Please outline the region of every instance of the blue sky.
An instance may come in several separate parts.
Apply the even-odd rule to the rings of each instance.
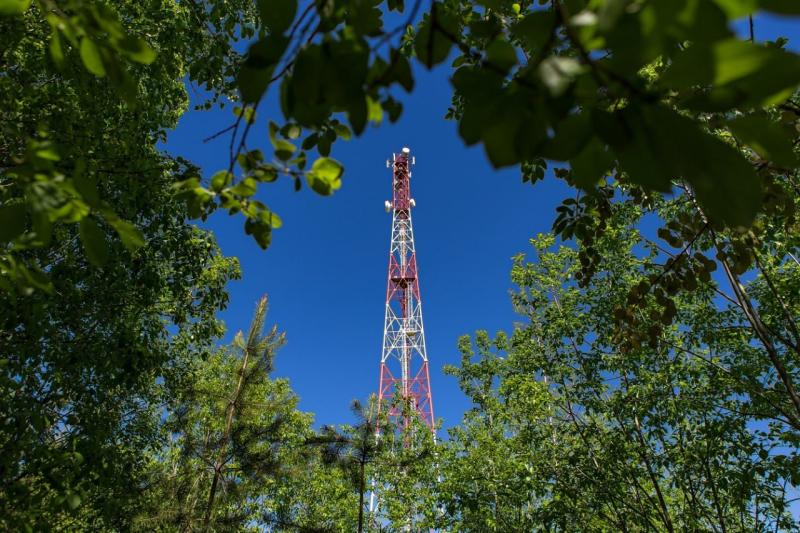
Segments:
[[[361,138],[335,144],[332,155],[346,166],[342,188],[330,197],[321,197],[306,188],[295,194],[289,178],[263,187],[258,197],[282,217],[285,225],[274,233],[272,247],[263,252],[243,230],[243,218],[219,212],[205,225],[215,232],[224,254],[239,257],[244,278],[229,285],[231,304],[221,315],[228,327],[227,342],[236,330],[247,328],[256,300],[265,293],[270,296],[269,322],[287,333],[288,342],[278,355],[275,375],[288,378],[301,399],[299,408],[316,413],[316,425],[351,422],[349,406],[353,399],[363,399],[377,391],[391,218],[382,205],[390,196],[390,173],[384,162],[406,145],[416,157],[411,186],[417,205],[413,215],[435,414],[447,427],[457,424],[467,404],[454,379],[441,373],[444,364],[458,364],[457,338],[476,329],[509,330],[516,319],[509,300],[511,257],[529,250],[528,239],[551,228],[555,208],[570,191],[552,178],[533,186],[521,181],[518,169],[493,170],[480,147],[466,147],[458,136],[455,123],[444,119],[451,93],[446,67],[429,72],[415,67],[416,87],[412,95],[403,95],[404,112],[398,123],[369,128]],[[165,149],[199,164],[207,175],[228,166],[228,136],[203,145],[203,139],[232,123],[230,105],[223,110],[189,111],[169,137]],[[790,19],[758,17],[755,36],[761,40],[787,35],[796,51],[800,33]],[[249,141],[252,148],[269,146],[265,119],[282,120],[276,106],[263,106]]]

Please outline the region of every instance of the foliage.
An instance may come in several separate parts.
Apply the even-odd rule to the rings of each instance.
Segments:
[[[191,360],[192,369],[173,390],[166,421],[162,428],[164,445],[152,454],[148,475],[150,488],[141,501],[146,503],[135,516],[135,529],[143,531],[159,530],[202,531],[259,530],[270,528],[280,531],[342,531],[353,525],[355,505],[340,472],[325,465],[317,447],[320,438],[311,431],[312,416],[297,410],[298,399],[285,379],[270,378],[276,353],[285,342],[285,336],[274,327],[263,333],[268,301],[265,296],[258,303],[247,334],[238,333],[231,346],[219,349],[207,360]]]
[[[227,304],[226,282],[239,276],[238,262],[221,256],[211,235],[186,224],[187,207],[176,200],[172,187],[177,177],[196,170],[189,162],[162,155],[156,146],[187,106],[183,77],[194,59],[204,59],[218,71],[201,70],[189,77],[220,95],[230,90],[220,77],[236,63],[229,42],[232,32],[221,29],[226,20],[238,20],[248,2],[228,2],[224,11],[207,12],[195,3],[153,2],[42,2],[0,2],[0,106],[3,110],[0,140],[0,334],[2,406],[2,456],[0,470],[0,529],[27,530],[126,528],[140,494],[147,450],[155,444],[163,381],[180,379],[185,361],[205,352],[222,330],[213,313]],[[212,36],[205,22],[221,28]]]
[[[637,231],[643,211],[632,203],[615,203],[605,233],[593,244],[600,253],[597,274],[580,286],[572,280],[582,268],[578,251],[565,247],[548,252],[555,242],[551,235],[532,240],[538,258],[536,263],[526,263],[522,255],[516,259],[511,279],[521,288],[513,297],[516,309],[527,319],[509,337],[500,332],[493,340],[484,332],[461,340],[462,365],[451,370],[474,405],[461,424],[452,430],[443,461],[442,501],[457,531],[554,530],[756,530],[791,530],[797,526],[787,506],[799,480],[797,447],[800,434],[793,405],[748,314],[746,303],[721,291],[721,279],[696,279],[696,288],[675,294],[675,316],[665,321],[659,299],[648,296],[636,306],[626,306],[632,290],[652,273],[661,274],[663,253]],[[789,287],[798,281],[798,265],[783,253],[770,259],[770,270],[757,273],[741,286],[770,328],[791,328],[779,301],[792,310],[799,302]],[[651,337],[630,345],[631,333],[619,330],[618,310],[637,314],[637,331],[650,332]],[[798,378],[799,369],[788,348],[780,354],[793,381]],[[659,204],[662,213],[680,208],[680,200]],[[768,279],[781,280],[777,294],[770,290]],[[763,247],[783,246],[777,237]]]
[[[243,104],[231,129],[233,151],[224,183],[233,185],[220,190],[203,186],[199,178],[187,180],[185,194],[200,216],[218,206],[247,215],[246,229],[264,246],[268,245],[273,216],[264,206],[248,204],[232,187],[255,192],[259,182],[271,182],[286,173],[300,189],[304,174],[315,191],[328,195],[337,189],[342,167],[328,158],[333,142],[364,133],[367,123],[380,123],[385,113],[394,122],[402,112],[398,92],[415,88],[411,58],[431,69],[457,53],[452,63],[453,104],[447,116],[458,121],[460,135],[467,144],[482,143],[494,166],[521,165],[525,182],[543,179],[549,161],[565,161],[569,168],[556,168],[556,177],[590,193],[611,174],[622,184],[639,187],[646,194],[670,193],[676,181],[686,184],[715,228],[749,226],[765,205],[769,176],[796,167],[797,159],[786,137],[797,122],[798,103],[790,98],[800,82],[800,57],[782,49],[784,41],[760,44],[733,34],[731,23],[760,10],[789,15],[800,14],[794,2],[778,0],[562,0],[509,2],[458,0],[435,1],[420,19],[421,2],[342,0],[329,0],[298,5],[297,0],[259,1],[262,17],[261,33],[251,46],[236,79]],[[244,149],[256,112],[271,86],[276,85],[285,124],[270,123],[270,137],[275,159],[266,163],[263,151]],[[324,163],[336,168],[329,179],[305,170],[308,151],[317,149]],[[239,162],[241,177],[233,177],[235,163]],[[564,237],[570,231],[557,223]]]
[[[357,498],[357,533],[363,532],[366,524],[366,499],[370,483],[374,493],[374,480],[368,479],[369,471],[373,463],[381,457],[385,450],[385,440],[381,437],[379,428],[381,423],[386,424],[385,417],[379,415],[374,397],[366,407],[358,401],[353,402],[351,409],[357,420],[356,425],[345,425],[338,429],[331,426],[324,426],[316,442],[321,446],[321,457],[324,463],[340,472]]]
[[[238,262],[221,256],[211,235],[183,223],[183,208],[172,196],[168,174],[153,177],[146,185],[125,175],[115,178],[120,207],[137,203],[137,224],[148,242],[133,258],[121,242],[110,243],[107,262],[101,269],[91,264],[81,248],[75,226],[64,226],[53,232],[54,250],[29,250],[24,257],[47,267],[53,291],[37,291],[20,298],[4,291],[0,296],[0,353],[2,357],[2,456],[0,501],[3,529],[55,529],[60,522],[67,529],[124,527],[140,489],[138,481],[145,465],[145,452],[154,442],[162,391],[157,379],[178,379],[184,370],[178,362],[205,352],[221,329],[213,314],[227,303],[226,282],[239,275]]]
[[[75,226],[87,258],[99,268],[107,262],[112,241],[118,239],[132,255],[146,244],[138,222],[146,213],[146,206],[118,197],[122,180],[137,180],[156,188],[163,172],[179,176],[198,172],[189,163],[160,154],[155,143],[165,140],[166,131],[174,126],[187,105],[184,77],[207,88],[212,100],[231,93],[232,72],[238,62],[234,40],[252,35],[255,12],[249,1],[215,2],[212,10],[194,2],[107,2],[38,0],[34,2],[4,2],[0,14],[0,69],[0,104],[4,111],[0,141],[0,243],[0,289],[26,295],[35,289],[52,291],[45,264],[31,260],[28,250],[57,250],[53,234],[61,225]]]
[[[562,0],[509,2],[460,0],[436,1],[420,16],[422,2],[330,0],[301,4],[296,0],[212,3],[211,10],[194,3],[170,5],[179,22],[168,43],[145,42],[138,34],[151,34],[141,10],[120,18],[113,9],[82,0],[71,0],[63,11],[48,0],[6,2],[4,24],[13,30],[38,22],[39,33],[27,39],[51,56],[43,71],[84,66],[84,77],[105,79],[129,106],[137,103],[137,76],[149,69],[183,66],[194,80],[205,84],[215,95],[239,96],[233,124],[218,134],[231,133],[229,166],[207,179],[193,171],[177,187],[192,216],[204,218],[218,207],[245,216],[245,231],[266,248],[281,220],[255,196],[260,185],[288,175],[300,189],[304,179],[314,191],[328,196],[340,187],[343,166],[329,156],[333,142],[364,133],[367,124],[397,119],[402,111],[398,90],[414,90],[412,59],[431,69],[452,57],[453,104],[447,115],[459,122],[459,133],[467,144],[482,143],[494,166],[521,165],[525,182],[543,179],[549,161],[567,161],[568,168],[556,168],[556,176],[583,190],[592,191],[611,174],[647,193],[670,193],[675,179],[687,185],[715,227],[749,226],[764,205],[766,175],[795,167],[798,160],[784,137],[797,121],[798,104],[790,98],[800,82],[800,57],[783,49],[783,41],[760,44],[733,34],[731,23],[759,11],[791,15],[800,13],[790,0]],[[137,241],[106,204],[91,205],[92,193],[70,186],[76,166],[70,161],[52,170],[52,157],[60,157],[30,130],[16,138],[29,141],[25,163],[13,177],[26,184],[39,175],[50,176],[64,210],[27,206],[32,216],[44,209],[50,222],[78,222],[88,216],[107,221],[135,248]],[[247,143],[258,109],[272,85],[283,114],[283,125],[270,120],[271,159]],[[46,283],[9,259],[5,269],[30,285]],[[91,221],[82,233],[98,263],[103,257]],[[24,226],[17,224],[6,239],[30,244],[41,231],[35,229],[20,241]],[[239,39],[254,39],[240,61],[232,44]],[[736,148],[745,148],[757,158],[755,166]],[[307,170],[308,154],[316,149],[319,156]],[[19,220],[21,206],[3,216]],[[122,21],[135,20],[129,29]]]
[[[444,524],[437,498],[437,485],[440,473],[435,435],[416,411],[412,409],[410,403],[397,394],[394,398],[395,408],[399,414],[395,425],[389,425],[381,431],[381,448],[369,471],[375,498],[375,508],[370,518],[371,531],[429,531],[440,527]]]

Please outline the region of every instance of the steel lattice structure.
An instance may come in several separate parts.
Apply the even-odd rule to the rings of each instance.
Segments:
[[[411,212],[416,203],[411,197],[410,190],[411,166],[415,163],[408,148],[403,148],[400,154],[393,154],[392,161],[386,164],[392,168],[393,200],[385,203],[386,210],[392,212],[391,246],[389,256],[382,355],[381,356],[378,402],[378,409],[389,407],[388,416],[407,427],[409,419],[398,420],[402,415],[400,407],[392,399],[398,393],[433,431],[434,425],[433,405],[425,340]]]

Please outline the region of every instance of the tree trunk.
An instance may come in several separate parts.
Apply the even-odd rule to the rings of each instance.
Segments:
[[[358,529],[358,533],[363,533],[363,517],[364,505],[365,483],[365,465],[363,461],[361,461],[360,466],[359,501]]]
[[[207,532],[209,525],[212,511],[218,484],[224,462],[224,456],[227,445],[230,438],[231,428],[236,406],[244,384],[244,377],[249,358],[249,350],[245,348],[243,360],[237,385],[228,406],[225,427],[223,437],[217,459],[214,466],[214,475],[209,493],[209,496],[203,522],[203,529]]]

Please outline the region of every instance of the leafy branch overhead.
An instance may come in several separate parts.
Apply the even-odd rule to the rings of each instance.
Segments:
[[[260,186],[286,175],[299,191],[305,180],[316,193],[329,195],[339,188],[341,173],[315,170],[340,165],[326,158],[308,166],[310,152],[329,159],[334,142],[363,134],[368,123],[380,124],[385,113],[392,122],[402,114],[401,92],[415,90],[412,60],[432,69],[451,59],[453,103],[446,116],[458,121],[460,135],[467,144],[482,144],[493,166],[522,165],[526,175],[544,176],[549,163],[563,161],[567,166],[556,175],[588,193],[607,181],[641,187],[647,193],[670,193],[678,183],[687,185],[715,227],[751,225],[762,204],[765,174],[795,168],[798,159],[782,133],[795,127],[798,109],[792,98],[800,80],[800,57],[783,49],[783,42],[762,43],[734,34],[733,22],[761,11],[790,16],[800,15],[798,4],[791,0],[549,0],[511,2],[462,0],[398,2],[394,0],[259,0],[233,25],[227,23],[230,40],[252,38],[246,54],[217,74],[225,88],[222,93],[239,100],[231,126],[219,133],[230,135],[228,168],[212,182],[199,175],[187,176],[176,187],[195,217],[205,217],[218,207],[245,217],[245,230],[266,248],[281,220],[261,201]],[[156,54],[159,49],[125,28],[113,9],[81,0],[71,0],[65,7],[48,0],[3,0],[0,13],[8,17],[41,16],[50,27],[49,50],[56,69],[75,51],[89,74],[106,78],[132,108],[142,101],[135,82],[140,67],[166,68]],[[283,117],[272,117],[267,137],[256,112],[269,97],[279,102]],[[273,158],[249,147],[269,137]],[[189,72],[205,72],[202,63],[192,63]]]
[[[395,85],[412,92],[414,81],[411,58],[430,69],[452,58],[453,104],[447,116],[459,122],[459,132],[466,144],[482,144],[494,166],[520,165],[546,168],[548,161],[565,161],[570,167],[559,175],[575,186],[590,192],[609,178],[657,193],[669,193],[676,183],[687,184],[715,226],[749,226],[760,211],[764,171],[794,168],[798,160],[781,132],[794,126],[798,115],[791,98],[800,81],[800,57],[783,49],[781,42],[760,44],[735,35],[732,22],[760,10],[787,15],[800,15],[797,4],[789,1],[685,0],[560,0],[512,3],[508,2],[452,0],[434,3],[422,14],[423,3],[327,0],[300,5],[294,0],[258,1],[262,25],[260,38],[252,44],[236,78],[244,108],[233,127],[234,144],[244,148],[255,111],[270,92],[280,103],[285,125],[270,130],[277,162],[266,164],[268,175],[289,174],[299,189],[308,151],[315,149],[326,158],[334,141],[363,133],[368,122],[379,123],[385,112],[393,122],[403,111]],[[336,188],[312,186],[318,181],[311,177],[312,189],[327,195]]]

